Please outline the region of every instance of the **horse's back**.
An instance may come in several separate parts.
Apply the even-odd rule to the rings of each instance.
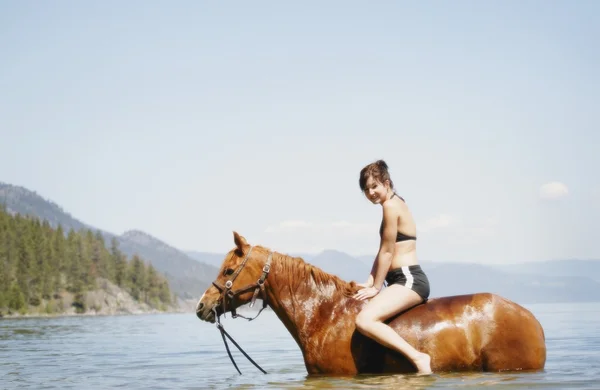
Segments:
[[[546,353],[544,333],[539,322],[529,310],[503,297],[489,293],[470,294],[435,298],[401,313],[388,323],[417,349],[426,351],[432,355],[432,369],[439,371],[480,369],[486,371],[493,371],[517,369],[540,369],[545,365]]]

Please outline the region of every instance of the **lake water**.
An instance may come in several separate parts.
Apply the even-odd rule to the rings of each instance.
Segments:
[[[575,304],[554,304],[524,305],[536,315],[544,327],[547,339],[547,362],[545,371],[537,373],[513,373],[495,374],[469,373],[422,376],[410,375],[362,376],[351,378],[308,378],[299,349],[283,325],[271,311],[264,311],[256,320],[232,319],[229,315],[222,321],[226,329],[240,345],[268,374],[263,374],[244,357],[230,341],[229,346],[243,375],[238,374],[228,356],[216,325],[200,322],[193,313],[127,316],[0,319],[0,387],[4,389],[23,388],[47,389],[162,388],[195,389],[212,389],[235,388],[246,389],[387,388],[401,389],[476,388],[492,386],[496,389],[534,388],[539,389],[600,389],[600,303],[579,303]]]

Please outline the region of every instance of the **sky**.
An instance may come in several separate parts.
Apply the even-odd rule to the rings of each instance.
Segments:
[[[361,167],[380,158],[388,163],[396,192],[406,199],[418,227],[418,258],[424,262],[514,263],[569,258],[600,259],[597,224],[600,214],[600,133],[600,48],[599,1],[539,1],[369,2],[347,1],[257,2],[62,1],[32,2],[0,0],[0,181],[29,188],[87,224],[117,234],[137,228],[180,249],[224,253],[233,247],[233,230],[250,241],[286,253],[315,253],[330,248],[354,255],[377,255],[382,210],[364,198],[357,183]]]

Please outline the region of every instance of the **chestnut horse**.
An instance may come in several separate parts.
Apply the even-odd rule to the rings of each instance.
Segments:
[[[203,321],[214,322],[218,316],[256,299],[259,291],[264,304],[268,304],[283,323],[300,348],[308,374],[351,375],[365,373],[411,373],[417,370],[405,356],[385,347],[355,330],[355,317],[366,301],[353,300],[352,296],[359,287],[353,282],[346,282],[298,258],[271,251],[261,246],[251,246],[238,233],[234,232],[235,247],[226,256],[217,278],[200,299],[196,307],[196,314]],[[540,370],[544,368],[546,357],[545,335],[540,324],[530,311],[502,297],[489,293],[478,293],[467,295],[433,298],[390,319],[387,323],[415,348],[431,356],[432,372],[471,371]]]

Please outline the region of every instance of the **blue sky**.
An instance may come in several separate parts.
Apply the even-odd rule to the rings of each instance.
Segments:
[[[387,161],[398,193],[406,199],[417,221],[419,233],[418,251],[420,260],[507,263],[563,258],[600,258],[596,225],[600,217],[599,90],[599,2],[508,1],[480,2],[253,2],[225,3],[133,1],[27,3],[0,0],[0,181],[23,186],[53,201],[84,222],[115,233],[141,229],[181,249],[221,252],[231,249],[233,229],[251,241],[285,252],[316,252],[329,247],[355,255],[376,255],[381,209],[365,200],[358,187],[358,173],[363,166],[381,157]]]

